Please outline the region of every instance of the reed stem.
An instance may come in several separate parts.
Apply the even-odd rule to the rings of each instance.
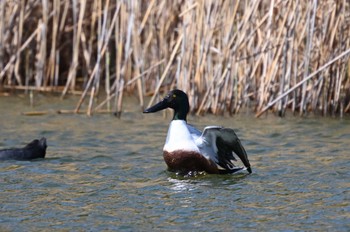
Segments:
[[[350,114],[350,67],[349,54],[350,46],[350,1],[283,1],[279,0],[235,1],[182,1],[178,0],[170,1],[153,0],[149,1],[71,0],[17,0],[1,0],[0,6],[0,92],[12,89],[23,90],[29,93],[36,91],[59,92],[63,98],[67,94],[80,94],[74,113],[82,111],[90,115],[99,110],[115,111],[118,117],[122,111],[124,94],[136,94],[141,110],[148,96],[153,95],[147,105],[153,104],[158,96],[173,88],[179,88],[188,93],[192,112],[198,113],[231,114],[240,112],[245,108],[252,108],[258,117],[269,110],[283,116],[289,110],[302,116],[312,112],[330,116]]]

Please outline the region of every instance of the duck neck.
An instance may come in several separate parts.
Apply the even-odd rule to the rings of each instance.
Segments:
[[[186,116],[187,118],[187,112],[179,111],[174,111],[173,121],[174,120],[183,120],[187,122]]]

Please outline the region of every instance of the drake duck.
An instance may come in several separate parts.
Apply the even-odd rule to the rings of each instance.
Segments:
[[[203,133],[188,123],[186,118],[190,108],[187,94],[180,90],[176,89],[168,93],[163,100],[145,110],[143,113],[153,113],[168,108],[174,109],[174,115],[169,127],[167,136],[163,151],[163,156],[169,170],[182,173],[197,172],[205,172],[213,174],[220,174],[233,173],[244,169],[251,173],[252,171],[246,152],[234,130],[217,126],[208,126],[204,128]],[[233,154],[237,155],[246,168],[234,166],[234,162],[237,161]]]
[[[0,160],[30,160],[40,158],[44,158],[46,153],[47,144],[46,143],[46,138],[42,137],[40,140],[36,139],[31,142],[24,147],[22,148],[16,148],[6,149],[0,150]]]

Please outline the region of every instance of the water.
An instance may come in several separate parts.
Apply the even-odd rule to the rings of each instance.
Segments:
[[[188,117],[200,129],[207,125],[221,125],[235,128],[247,151],[253,168],[253,174],[219,175],[203,175],[195,177],[181,177],[167,171],[161,152],[170,118],[163,118],[162,113],[143,115],[130,104],[120,120],[108,115],[96,115],[90,118],[84,115],[55,115],[54,110],[65,108],[70,104],[72,109],[77,99],[61,101],[51,97],[38,97],[34,110],[49,110],[49,114],[41,116],[24,116],[19,113],[32,110],[25,99],[17,97],[1,97],[0,101],[1,135],[0,148],[22,146],[33,139],[45,136],[49,140],[46,159],[34,161],[6,161],[0,163],[0,231],[65,231],[69,230],[88,231],[114,230],[119,231],[303,231],[350,231],[350,160],[349,155],[350,119],[306,118],[288,117],[284,119],[272,117],[257,119],[247,114],[231,117]]]

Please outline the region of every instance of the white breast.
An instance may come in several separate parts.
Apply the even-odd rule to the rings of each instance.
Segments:
[[[199,150],[194,141],[192,136],[187,126],[187,122],[183,120],[172,120],[169,127],[167,136],[165,144],[163,150],[169,152],[179,150],[194,151],[199,152]]]

